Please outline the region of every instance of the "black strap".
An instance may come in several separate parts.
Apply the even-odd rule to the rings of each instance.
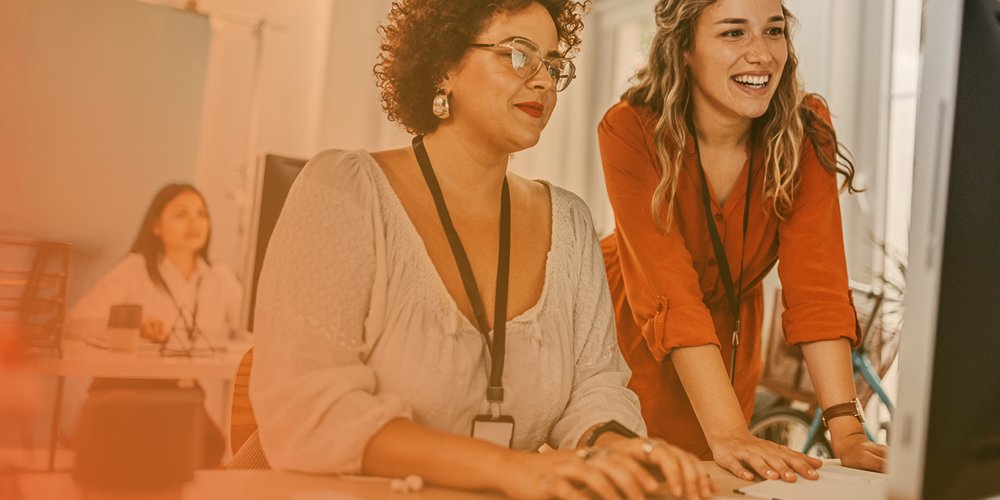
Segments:
[[[593,429],[590,434],[585,443],[587,447],[594,447],[599,437],[605,433],[611,432],[629,439],[640,437],[636,433],[616,420],[609,420]]]
[[[483,303],[466,252],[452,221],[439,184],[423,143],[423,136],[418,135],[411,141],[416,158],[435,203],[439,217],[449,242],[480,331],[484,337],[492,359],[487,396],[490,403],[500,404],[504,398],[502,383],[505,353],[505,336],[509,277],[511,225],[510,218],[510,198],[509,187],[506,177],[503,183],[501,197],[499,256],[497,270],[493,339],[491,344],[489,337],[489,328]]]
[[[701,158],[698,137],[693,121],[689,119],[688,123],[693,136],[696,155],[702,182],[702,195],[707,224],[727,298],[728,303],[735,319],[734,329],[732,337],[732,350],[730,370],[730,382],[735,383],[735,374],[736,356],[739,343],[740,326],[740,313],[742,300],[745,248],[750,206],[753,152],[751,148],[748,160],[745,205],[743,217],[741,250],[740,257],[740,269],[737,286],[734,285],[727,256],[716,226],[711,207],[707,180]]]
[[[192,311],[192,319],[190,324],[184,314],[184,310],[169,287],[164,282],[164,288],[171,299],[177,311],[180,318],[184,325],[184,329],[187,334],[189,340],[193,340],[194,334],[198,327],[197,325],[199,306],[199,302],[200,290],[202,282],[202,278],[200,275],[196,283],[194,305]]]

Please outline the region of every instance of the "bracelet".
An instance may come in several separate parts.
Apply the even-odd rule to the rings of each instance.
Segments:
[[[639,437],[636,433],[626,427],[622,424],[615,420],[610,420],[598,426],[591,431],[590,436],[586,439],[585,443],[588,448],[594,446],[598,438],[603,434],[609,432],[615,433],[627,438],[635,438]]]

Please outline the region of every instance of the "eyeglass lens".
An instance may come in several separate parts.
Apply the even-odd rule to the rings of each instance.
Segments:
[[[507,44],[510,49],[511,64],[517,73],[524,78],[531,78],[539,69],[544,64],[549,75],[555,83],[555,90],[560,91],[566,88],[573,78],[574,67],[569,60],[561,58],[555,58],[548,60],[544,60],[537,48],[522,40],[513,40]]]

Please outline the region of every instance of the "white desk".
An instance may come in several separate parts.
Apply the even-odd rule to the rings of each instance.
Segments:
[[[62,376],[80,376],[105,378],[158,379],[205,379],[232,380],[241,357],[251,345],[234,345],[225,351],[205,356],[179,357],[169,357],[161,356],[155,346],[147,343],[134,352],[118,352],[94,347],[81,341],[63,341],[63,355],[62,359],[52,358],[40,358],[33,363],[34,370],[43,374]]]
[[[64,340],[62,344],[62,358],[38,358],[33,361],[32,370],[39,374],[57,376],[57,381],[49,449],[49,470],[53,470],[60,423],[65,377],[86,377],[128,379],[175,379],[182,380],[211,379],[223,381],[227,384],[225,392],[233,378],[242,356],[250,346],[249,344],[232,344],[226,350],[207,355],[198,355],[189,357],[161,356],[157,346],[144,342],[134,352],[119,352],[98,348],[79,340]],[[228,399],[223,396],[220,412],[222,428],[228,427]]]
[[[449,500],[454,499],[481,499],[498,498],[496,494],[486,494],[431,487],[426,488],[418,493],[402,494],[392,493],[385,481],[361,481],[328,476],[269,471],[213,471],[196,471],[195,479],[184,487],[182,499],[187,500],[231,499],[250,500],[303,500],[324,499],[350,500],[395,498],[416,500],[431,499]],[[68,473],[33,473],[18,475],[18,482],[24,500],[60,499],[75,500],[82,498],[80,492]],[[714,498],[735,498],[747,500],[755,497],[733,493],[733,489],[752,483],[738,479],[711,462],[703,462],[703,468],[713,477],[720,490]]]

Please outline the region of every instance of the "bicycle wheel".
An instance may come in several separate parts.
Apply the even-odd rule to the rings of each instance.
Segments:
[[[752,435],[770,441],[786,446],[796,451],[802,451],[808,438],[812,419],[804,412],[787,407],[774,407],[766,410],[752,418],[749,430]],[[806,454],[818,458],[833,458],[832,449],[824,434],[820,432]]]

